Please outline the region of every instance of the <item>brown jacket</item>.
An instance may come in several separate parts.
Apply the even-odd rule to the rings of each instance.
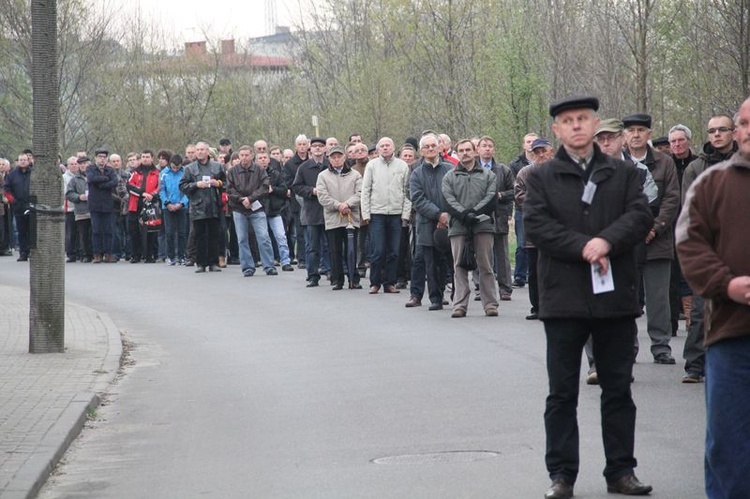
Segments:
[[[676,227],[677,250],[684,275],[693,290],[706,299],[706,335],[705,342],[707,346],[725,339],[750,335],[750,306],[738,303],[730,299],[727,294],[728,284],[734,277],[750,275],[750,259],[747,252],[750,247],[750,232],[746,227],[747,215],[750,211],[750,160],[737,153],[728,160],[711,167],[698,177],[688,190],[684,206]]]
[[[674,246],[673,225],[679,213],[681,196],[677,172],[674,162],[670,156],[656,151],[649,147],[646,158],[642,161],[648,168],[658,188],[658,198],[650,205],[654,216],[654,229],[657,235],[647,246],[647,260],[667,259],[671,260],[674,256]]]
[[[232,210],[244,214],[249,214],[255,210],[245,208],[242,202],[243,198],[248,197],[251,203],[258,200],[264,207],[269,193],[270,181],[266,170],[252,163],[247,167],[238,165],[230,169],[227,173],[227,187],[228,203]]]

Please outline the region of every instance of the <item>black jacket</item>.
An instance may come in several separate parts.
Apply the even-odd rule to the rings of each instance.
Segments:
[[[285,183],[290,189],[294,181],[300,165],[305,162],[295,151],[294,156],[284,164],[282,170]],[[292,216],[299,216],[301,208],[299,203],[293,193],[292,194],[289,199],[289,211]]]
[[[89,193],[88,196],[88,206],[90,212],[101,212],[110,213],[114,211],[114,200],[113,195],[119,183],[119,178],[114,169],[110,166],[105,166],[101,171],[97,165],[90,165],[86,171],[86,178],[88,182]]]
[[[653,217],[643,194],[639,175],[634,165],[606,156],[594,145],[594,155],[589,166],[590,179],[597,187],[590,206],[582,201],[585,186],[584,173],[561,146],[554,158],[531,172],[526,180],[527,192],[523,207],[526,236],[537,246],[539,253],[538,266],[540,305],[540,319],[563,318],[601,318],[634,317],[641,311],[638,302],[639,277],[636,267],[636,247],[646,236],[653,224]],[[615,291],[593,295],[591,265],[581,257],[583,248],[592,237],[601,237],[612,245],[609,255],[615,286]]]
[[[265,205],[266,214],[269,218],[282,215],[287,204],[287,198],[286,193],[289,185],[286,182],[280,165],[276,161],[276,165],[270,163],[267,169],[267,173],[272,191],[268,196]]]
[[[509,234],[509,219],[513,214],[513,207],[515,202],[514,193],[514,181],[515,177],[510,168],[502,163],[497,163],[493,158],[491,170],[496,174],[497,192],[497,202],[495,216],[495,229],[497,234]]]
[[[301,164],[296,174],[292,187],[293,192],[303,198],[304,207],[300,218],[302,225],[324,225],[324,217],[323,208],[319,202],[317,197],[313,192],[316,186],[319,173],[327,168],[329,164],[327,157],[324,157],[322,163],[318,165],[312,157]]]
[[[223,166],[217,162],[209,160],[204,165],[197,160],[184,168],[184,173],[179,185],[181,190],[189,199],[189,216],[192,221],[197,220],[211,218],[219,218],[222,214],[221,198],[224,187],[200,189],[197,186],[197,182],[202,181],[203,176],[209,176],[213,179],[218,180],[224,185],[226,182],[226,174]]]

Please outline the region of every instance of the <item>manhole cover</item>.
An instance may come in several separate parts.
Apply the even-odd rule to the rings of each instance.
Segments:
[[[469,462],[490,459],[500,456],[499,452],[479,450],[464,450],[462,451],[447,451],[430,453],[414,454],[409,454],[393,456],[388,456],[371,460],[376,464],[394,464],[398,465],[423,464],[435,464]]]

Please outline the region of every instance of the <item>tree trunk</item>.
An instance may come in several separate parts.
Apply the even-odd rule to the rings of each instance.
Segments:
[[[64,212],[62,204],[62,183],[58,160],[59,87],[57,49],[57,0],[31,0],[32,22],[32,77],[33,99],[33,139],[34,163],[31,186],[32,199],[36,198],[36,229],[36,246],[32,246],[30,262],[30,314],[29,349],[30,353],[64,352],[64,328],[65,318],[63,241],[64,227]]]

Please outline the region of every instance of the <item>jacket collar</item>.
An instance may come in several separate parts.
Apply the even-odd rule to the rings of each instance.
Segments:
[[[594,168],[591,173],[590,178],[592,182],[597,183],[602,180],[607,178],[613,174],[616,166],[610,157],[603,153],[596,143],[593,143],[594,153],[589,166]],[[583,177],[583,172],[580,166],[572,160],[563,146],[560,146],[555,156],[556,159],[562,162],[565,165],[560,169],[562,173],[573,174]]]

